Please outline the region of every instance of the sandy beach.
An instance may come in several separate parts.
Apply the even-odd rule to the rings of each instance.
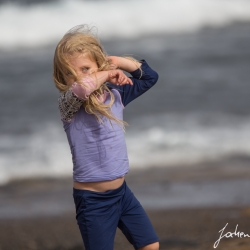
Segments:
[[[77,250],[84,249],[75,219],[73,201],[71,195],[71,179],[44,179],[15,181],[0,188],[1,205],[0,216],[0,250]],[[200,249],[202,250],[211,249],[220,236],[219,230],[223,229],[228,224],[223,233],[234,232],[237,224],[237,232],[243,232],[250,235],[250,204],[247,199],[242,204],[240,196],[241,191],[234,189],[236,193],[231,193],[232,197],[239,197],[229,206],[225,206],[221,203],[209,205],[183,206],[176,202],[175,207],[162,207],[153,209],[146,205],[146,210],[160,238],[161,249],[182,250]],[[244,182],[250,178],[249,160],[239,162],[235,159],[229,159],[222,162],[217,162],[190,167],[160,168],[152,168],[142,171],[135,171],[131,170],[126,179],[132,190],[137,190],[134,194],[140,199],[140,187],[146,187],[154,189],[155,185],[160,183],[166,189],[166,197],[162,196],[162,200],[167,197],[169,186],[178,183],[202,183],[206,182],[219,183],[236,180]],[[222,250],[247,250],[250,246],[250,237],[235,237],[221,239],[217,249]],[[118,229],[115,241],[115,249],[120,250],[133,248]],[[51,196],[51,189],[54,193],[54,197]],[[149,193],[148,199],[153,198]],[[224,192],[218,189],[217,193]]]
[[[211,209],[188,209],[170,210],[148,211],[150,217],[160,238],[160,249],[165,250],[188,250],[195,249],[200,250],[213,249],[213,245],[219,237],[218,231],[224,227],[229,222],[226,232],[234,232],[236,224],[239,224],[239,231],[249,233],[250,208],[221,208]],[[74,219],[74,213],[70,214],[65,214],[61,216],[41,217],[25,219],[15,219],[1,220],[0,225],[0,249],[3,250],[61,250],[84,250],[78,229]],[[248,250],[250,245],[250,239],[235,237],[231,239],[222,239],[217,249],[224,250]],[[120,250],[133,249],[118,229],[115,241],[115,249]]]

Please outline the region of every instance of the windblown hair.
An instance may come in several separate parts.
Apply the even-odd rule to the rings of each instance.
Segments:
[[[70,65],[69,60],[73,55],[77,54],[81,55],[82,54],[88,55],[90,59],[96,62],[98,67],[98,71],[109,70],[113,67],[112,66],[97,37],[93,34],[92,30],[85,25],[80,25],[73,28],[66,33],[60,41],[57,46],[55,51],[54,60],[54,68],[53,77],[55,85],[60,92],[64,93],[69,90],[70,86],[67,82],[68,82],[69,78],[73,79],[75,82],[79,82],[79,77],[76,73],[72,66]],[[103,116],[109,118],[107,119],[113,120],[124,127],[127,123],[119,119],[113,115],[111,111],[111,107],[115,100],[114,94],[109,89],[106,84],[102,84],[100,88],[91,93],[88,99],[84,101],[83,105],[87,113],[95,115],[99,122],[103,122],[101,117]],[[100,102],[98,97],[103,94],[105,90],[109,92],[111,99],[109,104],[105,104]]]

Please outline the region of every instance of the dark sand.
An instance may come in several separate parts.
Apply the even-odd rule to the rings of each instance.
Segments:
[[[214,249],[213,245],[219,237],[219,231],[228,223],[225,233],[230,232],[234,232],[238,223],[238,231],[250,234],[250,205],[243,205],[235,204],[235,206],[225,207],[218,206],[212,207],[186,208],[182,207],[176,208],[148,209],[146,210],[159,236],[160,240],[161,249],[176,250],[198,250]],[[45,214],[28,216],[20,216],[22,218],[0,217],[0,250],[77,250],[84,249],[75,219],[74,211],[71,209],[68,211],[62,211],[56,215],[52,215]],[[222,163],[204,164],[200,166],[181,168],[146,170],[142,172],[136,171],[131,171],[127,177],[127,181],[131,186],[135,185],[152,185],[157,182],[171,182],[207,180],[243,179],[241,180],[250,179],[250,167],[248,159],[240,162],[230,159]],[[16,181],[0,188],[0,204],[4,204],[4,199],[8,198],[13,200],[12,204],[8,201],[10,206],[18,206],[22,199],[22,195],[27,198],[24,191],[28,186],[32,191],[29,195],[34,196],[34,193],[38,193],[40,197],[46,197],[46,190],[53,188],[58,190],[71,189],[71,179],[66,179],[56,180],[49,179],[45,180],[32,180]],[[236,237],[229,239],[222,239],[217,249],[222,250],[250,250],[250,238],[240,238]],[[115,241],[115,250],[133,249],[118,229]]]
[[[249,221],[250,219],[250,208],[223,208],[219,209],[191,209],[147,211],[160,238],[161,249],[184,250],[199,249],[203,250],[208,249],[213,249],[213,244],[219,237],[218,231],[224,227],[229,222],[228,228],[225,232],[234,232],[236,224],[239,224],[238,231],[250,233]],[[0,223],[0,250],[29,250],[33,249],[46,250],[77,250],[84,249],[73,214],[64,214],[66,215],[41,218],[10,220],[2,220]],[[240,239],[236,237],[232,239],[222,239],[217,249],[224,250],[250,250],[250,238],[244,238]],[[118,229],[115,241],[115,249],[133,249]]]

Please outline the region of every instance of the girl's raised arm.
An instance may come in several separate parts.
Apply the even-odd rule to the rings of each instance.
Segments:
[[[115,67],[113,68],[118,68],[125,71],[129,73],[134,71],[141,67],[141,63],[137,61],[128,59],[129,58],[113,56],[109,56],[108,58],[111,62],[111,64]]]
[[[125,75],[121,70],[113,70],[96,72],[90,75],[85,76],[78,82],[73,83],[68,91],[62,94],[59,98],[59,108],[62,120],[68,122],[73,118],[75,113],[79,110],[82,105],[84,101],[88,99],[90,94],[96,90],[99,89],[102,84],[108,81],[116,85],[121,86],[125,84],[133,84],[132,80]]]
[[[149,89],[157,82],[158,78],[158,74],[149,66],[145,60],[142,60],[139,62],[125,58],[113,56],[110,56],[109,58],[115,67],[119,68],[125,71],[130,73],[132,77],[129,78],[133,81],[133,85],[129,85],[117,86],[113,85],[109,87],[114,88],[118,90],[121,96],[122,102],[124,106],[125,106],[133,100],[135,99],[144,93]]]

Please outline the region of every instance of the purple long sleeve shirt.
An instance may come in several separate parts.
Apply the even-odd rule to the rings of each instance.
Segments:
[[[103,123],[100,123],[93,114],[88,114],[85,110],[83,106],[84,99],[76,95],[81,92],[76,85],[68,91],[60,96],[59,101],[59,107],[65,132],[66,132],[71,151],[73,164],[73,180],[79,182],[96,182],[100,181],[113,180],[123,176],[129,171],[129,163],[123,129],[116,122],[108,120],[106,117],[102,117]],[[132,77],[133,85],[116,86],[112,84],[108,85],[115,97],[115,101],[111,108],[113,115],[123,121],[123,111],[125,106],[130,102],[145,92],[157,82],[158,78],[158,74],[148,66],[148,64],[143,59],[141,67],[142,73],[139,69],[130,73]],[[110,95],[106,93],[104,100],[105,104],[110,102]],[[76,88],[79,92],[75,93]]]

